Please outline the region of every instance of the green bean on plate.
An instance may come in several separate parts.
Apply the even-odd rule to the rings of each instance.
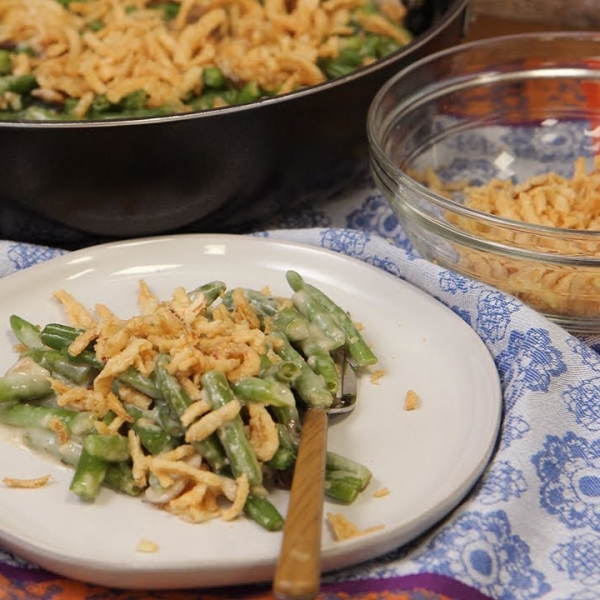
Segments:
[[[344,309],[298,273],[290,270],[285,274],[291,290],[289,296],[274,296],[269,289],[229,288],[223,281],[210,281],[191,290],[176,288],[169,299],[161,300],[140,280],[138,296],[139,314],[124,320],[106,306],[97,304],[93,313],[65,290],[56,290],[54,297],[64,311],[66,322],[37,324],[16,314],[11,316],[9,326],[17,342],[18,359],[0,380],[0,424],[22,431],[24,444],[51,455],[72,468],[70,491],[83,502],[92,503],[103,488],[138,497],[183,519],[195,523],[217,518],[229,521],[245,515],[270,532],[280,530],[285,518],[268,497],[273,490],[290,487],[304,412],[311,406],[330,407],[340,386],[339,366],[332,356],[342,348],[360,374],[378,361],[353,319]],[[354,457],[327,452],[326,493],[334,502],[352,503],[367,486],[372,473]]]

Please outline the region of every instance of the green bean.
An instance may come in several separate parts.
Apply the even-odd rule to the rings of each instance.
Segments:
[[[200,293],[204,298],[207,306],[211,305],[226,291],[226,284],[220,280],[215,280],[202,285],[188,293],[188,295],[193,301]]]
[[[235,104],[243,104],[251,102],[259,99],[263,95],[261,90],[257,83],[252,81],[245,84],[238,92],[235,99]]]
[[[183,437],[175,438],[164,430],[157,421],[158,417],[158,410],[148,411],[144,411],[132,405],[126,405],[126,409],[128,413],[134,420],[131,427],[138,436],[143,447],[152,455],[157,455],[176,446],[180,442]]]
[[[297,406],[292,407],[288,406],[283,407],[271,406],[269,410],[273,418],[278,425],[282,425],[287,431],[292,441],[297,444],[299,441],[301,430],[301,420]]]
[[[95,369],[87,363],[78,361],[77,358],[71,358],[65,353],[50,349],[46,350],[32,349],[26,353],[34,362],[45,369],[55,378],[69,381],[79,385],[88,383],[96,373]]]
[[[12,73],[12,63],[11,56],[9,51],[5,49],[0,49],[0,77]]]
[[[250,304],[256,312],[263,316],[272,316],[276,315],[280,308],[280,303],[276,298],[268,296],[265,294],[259,291],[251,289],[245,289],[245,294]]]
[[[347,313],[325,294],[316,287],[305,282],[297,272],[289,270],[286,274],[288,282],[294,291],[305,290],[313,298],[319,302],[330,314],[334,316],[341,329],[344,331],[346,338],[346,344],[347,349],[357,366],[361,367],[375,364],[378,360],[376,356],[370,348]]]
[[[41,121],[57,121],[64,120],[65,116],[55,110],[43,106],[35,105],[31,105],[21,110],[11,111],[0,111],[0,120],[18,120]],[[0,90],[2,87],[1,82],[0,84]]]
[[[295,406],[295,399],[293,394],[288,386],[275,379],[264,379],[257,377],[246,377],[236,382],[231,384],[234,394],[244,401],[254,402],[276,406]]]
[[[244,513],[266,530],[271,531],[278,531],[283,528],[284,520],[282,516],[275,506],[266,498],[254,494],[250,494],[247,499],[244,508]]]
[[[169,374],[166,368],[169,359],[166,355],[161,355],[156,359],[155,370],[157,384],[162,393],[165,400],[170,407],[173,413],[179,418],[185,410],[193,401],[181,386],[175,377]],[[193,446],[215,471],[220,472],[228,468],[230,464],[230,458],[228,454],[218,441],[217,436],[213,435],[200,441],[193,443]]]
[[[190,107],[195,110],[207,110],[215,107],[219,101],[219,105],[231,105],[242,104],[254,101],[268,94],[260,89],[257,84],[253,82],[249,82],[239,89],[226,81],[225,86],[217,89],[208,87],[199,95],[193,98],[189,101]]]
[[[287,337],[291,342],[295,342],[303,340],[309,337],[309,324],[306,318],[298,312],[295,308],[289,307],[284,307],[273,317],[273,326]]]
[[[210,466],[212,470],[218,473],[227,474],[230,470],[230,461],[217,434],[214,434],[202,440],[194,442],[192,445],[203,458]]]
[[[62,444],[58,443],[55,431],[31,428],[26,430],[22,441],[29,447],[36,450],[42,450],[54,456],[69,466],[76,467],[81,454],[82,445],[70,440]],[[107,468],[103,483],[112,489],[133,496],[137,496],[144,490],[136,484],[133,478],[130,462],[107,463]]]
[[[107,94],[96,94],[93,99],[90,109],[90,114],[97,116],[102,113],[108,112],[112,106],[112,104],[106,95]]]
[[[218,89],[222,89],[226,84],[226,79],[222,71],[218,67],[212,66],[208,66],[203,69],[202,76],[204,85],[209,88]]]
[[[363,489],[361,480],[349,473],[344,471],[326,471],[324,486],[324,491],[325,495],[331,498],[347,504],[353,503]]]
[[[217,431],[218,436],[227,455],[232,472],[236,478],[245,473],[251,486],[262,485],[262,474],[260,465],[255,453],[246,435],[243,421],[238,414],[234,419],[222,424]],[[234,394],[224,374],[220,371],[212,370],[204,373],[201,378],[203,389],[214,409],[221,407],[235,398]]]
[[[371,479],[372,475],[371,471],[365,466],[347,457],[332,451],[328,451],[326,454],[326,470],[332,472],[336,471],[348,473],[360,481],[363,489],[366,487]]]
[[[267,461],[266,465],[270,468],[277,471],[287,471],[293,468],[296,460],[296,453],[291,449],[279,447],[271,459]]]
[[[191,109],[197,111],[208,110],[214,108],[216,100],[221,97],[222,91],[210,90],[204,92],[200,95],[194,98],[189,102]]]
[[[18,94],[25,94],[31,91],[38,85],[34,75],[30,73],[22,75],[7,75],[0,77],[0,94],[4,94],[6,92],[12,92]]]
[[[40,333],[40,337],[43,344],[56,350],[66,350],[70,345],[83,331],[85,330],[58,323],[47,323],[42,329]]]
[[[143,488],[138,485],[134,480],[130,463],[126,462],[108,463],[103,483],[108,487],[116,491],[124,493],[131,496],[138,496],[143,492]]]
[[[344,76],[349,74],[356,69],[356,65],[352,63],[348,63],[343,60],[335,58],[324,58],[319,60],[318,61],[318,65],[328,78],[331,79]]]
[[[155,400],[162,398],[161,391],[153,379],[154,378],[143,375],[136,369],[132,367],[129,367],[118,375],[118,381],[130,387]]]
[[[371,33],[364,35],[359,35],[344,37],[340,42],[341,49],[338,58],[340,63],[349,66],[355,63],[357,67],[366,60],[370,60],[382,58],[403,47],[398,41],[393,38]]]
[[[180,4],[177,2],[162,2],[157,5],[163,10],[163,18],[167,21],[171,21],[176,17],[179,12],[180,8]]]
[[[327,389],[334,395],[340,386],[340,374],[333,358],[331,354],[318,345],[314,346],[310,346],[300,345],[306,356],[306,362],[314,372],[323,377]]]
[[[403,47],[398,41],[394,39],[381,36],[376,36],[375,55],[378,58],[382,58],[392,53],[397,51]],[[410,35],[407,30],[403,29],[408,37]],[[398,27],[399,30],[404,28]]]
[[[36,57],[36,51],[31,43],[25,42],[20,42],[15,45],[14,52],[17,54],[25,54],[31,57]]]
[[[112,410],[108,410],[100,420],[102,423],[108,427],[114,421],[116,417],[116,413]]]
[[[279,302],[278,300],[259,291],[248,288],[243,288],[242,290],[245,297],[252,308],[261,317],[272,317],[278,314],[279,307]],[[223,297],[223,301],[226,307],[230,310],[234,309],[233,290],[229,290]]]
[[[97,358],[92,344],[75,356],[69,352],[69,347],[84,330],[56,323],[51,323],[44,326],[40,333],[40,340],[46,346],[55,350],[65,352],[70,358],[76,358],[78,362],[84,362],[97,369],[100,370],[104,367],[104,363]]]
[[[326,471],[324,487],[324,492],[329,498],[346,503],[352,503],[366,487],[372,478],[371,471],[363,465],[335,452],[326,451]],[[267,464],[271,469],[284,471],[293,469],[296,460],[299,437],[290,435],[289,430],[284,426],[278,423],[278,431],[280,442],[280,446],[275,456]]]
[[[66,98],[63,104],[62,110],[57,117],[69,118],[72,120],[76,119],[77,117],[74,112],[79,103],[75,98],[69,98]]]
[[[365,466],[345,456],[331,451],[326,451],[326,468],[324,488],[324,492],[328,497],[344,503],[350,503],[354,502],[360,493],[366,488],[370,481],[372,476],[371,471]]]
[[[54,394],[49,378],[49,373],[40,367],[38,371],[25,373],[17,372],[10,373],[0,378],[0,406],[4,403],[15,401],[35,401]]]
[[[175,415],[180,417],[191,404],[193,401],[181,386],[176,378],[168,372],[167,367],[169,361],[169,357],[165,355],[161,355],[156,359],[154,372],[156,377],[156,383],[163,397]]]
[[[283,423],[277,422],[276,425],[278,434],[279,442],[279,446],[287,449],[293,451],[291,452],[297,453],[297,450],[299,441],[297,437],[292,434],[287,426]]]
[[[280,423],[277,423],[277,427],[279,442],[279,446],[275,454],[267,464],[270,468],[281,471],[293,469],[297,454],[298,438],[294,440],[290,432],[286,426]]]
[[[155,405],[154,410],[156,410],[157,416],[157,423],[166,433],[173,437],[183,437],[185,434],[185,428],[181,422],[179,416],[175,414],[169,405],[161,398],[155,400]]]
[[[125,111],[140,110],[144,108],[146,104],[148,97],[148,93],[142,89],[138,89],[124,96],[119,102],[117,106],[119,110]]]
[[[362,51],[367,54],[372,54],[373,50],[373,38],[377,36],[374,36],[351,35],[353,36],[346,36],[340,40],[340,46],[342,50],[351,49],[355,51]]]
[[[83,439],[83,448],[90,456],[103,459],[108,462],[122,462],[130,459],[129,444],[127,437],[117,434],[112,434],[90,433]]]
[[[25,445],[35,450],[42,450],[57,458],[63,463],[72,467],[76,466],[78,460],[81,453],[82,446],[80,442],[70,439],[62,443],[59,442],[56,432],[52,430],[35,427],[30,427],[25,429],[22,439]]]
[[[44,348],[44,344],[41,339],[41,331],[39,327],[14,314],[9,317],[9,323],[12,330],[19,342],[28,348],[33,349],[40,349]]]
[[[89,454],[84,447],[81,453],[72,478],[69,489],[82,499],[86,501],[92,501],[97,497],[105,478],[109,462],[103,459]]]
[[[291,298],[297,310],[307,318],[309,322],[315,325],[317,329],[322,335],[319,339],[319,344],[330,352],[344,345],[346,338],[345,332],[339,326],[334,315],[312,296],[303,289],[299,289]]]
[[[300,367],[296,362],[288,360],[281,360],[272,364],[267,358],[261,369],[260,377],[266,379],[274,379],[282,383],[290,384],[300,375],[301,371]]]
[[[95,19],[91,21],[88,24],[89,29],[93,32],[97,32],[104,28],[106,24],[101,20],[99,19]]]
[[[120,102],[112,103],[105,94],[99,94],[95,95],[86,115],[87,118],[101,120],[105,119],[130,118],[160,115],[172,112],[167,106],[161,106],[153,108],[146,107],[147,94],[144,90],[140,89],[134,91],[122,98]]]
[[[365,63],[371,57],[368,49],[363,46],[363,41],[358,36],[342,38],[340,42],[340,49],[337,56],[329,58],[322,58],[318,60],[318,64],[329,79],[346,75],[354,71]]]
[[[279,356],[285,360],[290,360],[296,363],[300,369],[300,374],[291,384],[293,388],[298,394],[304,402],[310,406],[321,407],[329,407],[333,402],[333,396],[327,388],[324,378],[313,371],[299,352],[293,348],[289,341],[279,332],[275,332],[271,335],[280,341],[280,346],[276,351]]]
[[[93,413],[86,411],[77,411],[64,408],[59,408],[33,405],[21,403],[0,405],[0,422],[12,426],[22,428],[37,427],[46,429],[50,429],[52,420],[56,418],[60,420],[68,429],[73,434],[77,436],[81,436],[89,433],[95,430],[94,424],[96,420]]]

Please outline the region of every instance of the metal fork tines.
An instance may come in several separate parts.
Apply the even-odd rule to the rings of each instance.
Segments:
[[[354,407],[357,397],[357,377],[355,368],[346,354],[345,350],[341,349],[335,353],[334,358],[340,374],[340,382],[335,394],[334,401],[329,411],[330,414],[338,414],[351,411]]]

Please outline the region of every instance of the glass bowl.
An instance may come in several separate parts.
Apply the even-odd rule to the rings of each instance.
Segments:
[[[600,158],[600,83],[600,34],[576,32],[553,32],[504,36],[458,45],[431,55],[398,72],[377,92],[368,111],[367,128],[373,177],[403,227],[416,251],[431,261],[512,294],[577,335],[600,333]]]

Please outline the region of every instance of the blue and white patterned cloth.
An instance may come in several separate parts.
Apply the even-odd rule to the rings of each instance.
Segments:
[[[555,600],[598,600],[600,596],[600,357],[596,339],[579,340],[506,294],[443,269],[416,256],[403,231],[384,200],[367,177],[344,192],[315,205],[307,205],[288,217],[280,215],[263,224],[264,228],[257,234],[319,246],[352,255],[386,270],[431,294],[452,309],[480,335],[492,354],[500,374],[504,396],[504,415],[498,448],[481,481],[455,511],[423,537],[376,560],[326,576],[328,582],[435,572],[456,579],[497,600],[520,600],[551,598]],[[0,243],[0,277],[65,252],[57,249],[6,241]],[[17,558],[0,553],[0,561]]]

